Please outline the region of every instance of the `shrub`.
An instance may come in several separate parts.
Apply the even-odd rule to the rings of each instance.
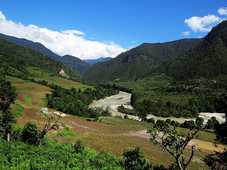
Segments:
[[[152,168],[150,164],[145,160],[143,154],[141,153],[139,148],[134,148],[136,149],[128,150],[124,151],[123,156],[123,165],[125,169],[126,170],[151,170]]]
[[[24,126],[24,128],[22,132],[22,141],[26,143],[36,145],[38,143],[39,137],[39,132],[37,127],[35,123],[29,122]]]

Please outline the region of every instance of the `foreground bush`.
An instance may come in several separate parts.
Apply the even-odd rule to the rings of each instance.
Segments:
[[[105,153],[98,153],[92,150],[86,148],[79,151],[81,152],[77,152],[74,145],[66,144],[49,143],[45,145],[38,147],[33,145],[29,145],[21,142],[11,142],[7,143],[6,141],[0,139],[0,169],[9,170],[13,169],[14,170],[31,170],[29,169],[36,170],[77,170],[86,169],[86,170],[90,169],[111,170],[121,170],[120,161],[115,157]]]

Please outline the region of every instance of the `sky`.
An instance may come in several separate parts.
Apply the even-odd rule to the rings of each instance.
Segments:
[[[72,55],[84,59],[91,59],[102,57],[114,57],[127,50],[145,42],[153,43],[171,41],[184,38],[199,38],[205,36],[211,29],[211,28],[219,23],[227,17],[227,0],[39,0],[35,1],[27,0],[0,0],[0,32],[9,35],[21,38],[25,38],[33,41],[41,43],[54,52],[60,55]]]

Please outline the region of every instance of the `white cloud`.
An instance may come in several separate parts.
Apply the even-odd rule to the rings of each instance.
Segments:
[[[185,24],[186,24],[195,32],[209,32],[212,28],[215,25],[220,22],[221,22],[222,19],[217,16],[213,15],[209,15],[201,17],[195,16],[192,17],[184,20]]]
[[[61,32],[64,32],[62,33],[71,34],[78,35],[82,36],[86,34],[78,30],[65,30]]]
[[[190,35],[190,31],[184,31],[183,33],[182,31],[182,36],[189,36]]]
[[[66,54],[72,55],[78,57],[82,59],[86,59],[102,57],[114,57],[121,53],[127,50],[117,44],[113,43],[109,43],[97,41],[89,40],[84,37],[85,34],[83,32],[76,30],[72,30],[56,31],[41,27],[34,25],[25,25],[21,23],[17,23],[13,21],[7,19],[4,14],[0,10],[0,33],[1,33],[21,38],[24,38],[32,41],[41,43],[54,52],[60,55],[68,55]]]
[[[223,7],[218,9],[218,13],[221,15],[227,15],[227,7]]]
[[[6,19],[3,13],[0,11],[0,20],[5,20]]]

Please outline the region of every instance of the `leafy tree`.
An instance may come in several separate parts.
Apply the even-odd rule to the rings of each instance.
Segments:
[[[187,121],[185,121],[182,125],[181,123],[181,127],[185,128],[192,129],[195,127],[195,122],[191,120]]]
[[[125,170],[150,170],[152,169],[150,164],[145,160],[143,155],[141,153],[139,148],[134,148],[136,149],[124,151],[123,156],[123,165]]]
[[[62,119],[62,115],[60,114],[61,113],[57,114],[53,112],[47,112],[49,113],[44,113],[42,114],[44,119],[44,124],[42,128],[39,132],[38,145],[42,145],[43,144],[43,140],[45,136],[48,132],[52,130],[56,130],[59,129],[60,126],[63,126],[63,124],[61,120]]]
[[[151,142],[158,144],[166,151],[175,159],[175,164],[179,170],[186,170],[190,163],[194,155],[195,147],[196,146],[191,146],[191,152],[190,156],[186,159],[184,152],[188,144],[198,133],[201,129],[201,120],[196,119],[195,126],[194,126],[190,129],[185,137],[180,136],[177,132],[175,127],[168,123],[162,124],[157,125],[157,123],[152,125],[152,126],[148,131],[150,134],[151,138]]]
[[[219,124],[219,123],[216,118],[217,117],[211,117],[207,122],[207,123],[205,127],[207,129],[214,129],[218,128]]]
[[[216,129],[216,134],[218,139],[220,139],[223,143],[227,143],[227,123],[226,123],[219,125]]]
[[[204,119],[200,117],[198,117],[195,122],[195,126],[198,126],[195,128],[201,129],[203,126]]]
[[[9,111],[10,107],[11,104],[14,103],[16,96],[15,88],[12,87],[10,82],[6,81],[5,80],[0,78],[0,134],[9,141],[10,141],[11,132],[12,128],[12,124],[15,123],[15,115]]]
[[[38,143],[39,137],[39,131],[35,123],[31,122],[28,122],[24,127],[23,131],[22,132],[22,141],[28,144],[36,145]]]

